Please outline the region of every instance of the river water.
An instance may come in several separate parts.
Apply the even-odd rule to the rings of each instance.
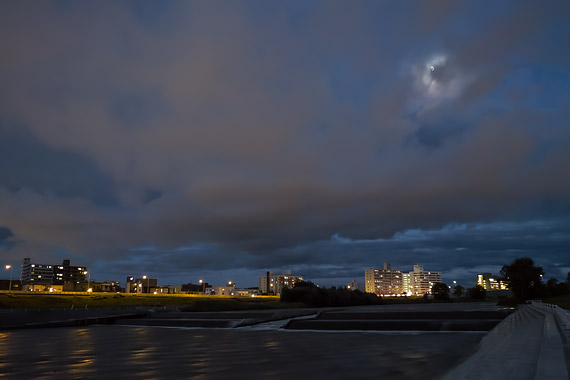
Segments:
[[[0,332],[0,374],[3,378],[26,379],[262,379],[268,378],[297,380],[302,379],[427,379],[436,378],[471,352],[485,334],[456,332],[438,333],[333,332],[291,331],[278,330],[196,329],[94,325],[88,327],[15,330]]]

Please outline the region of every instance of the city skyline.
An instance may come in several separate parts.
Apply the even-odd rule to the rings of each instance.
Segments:
[[[64,258],[85,266],[99,279],[121,279],[126,275],[150,275],[170,284],[201,280],[216,284],[229,280],[253,287],[260,272],[288,269],[325,286],[346,284],[385,262],[406,270],[417,262],[442,272],[443,282],[470,283],[479,273],[495,273],[518,257],[530,256],[551,277],[563,279],[570,270],[570,163],[570,30],[568,1],[500,1],[360,2],[308,1],[272,2],[112,1],[83,2],[27,1],[0,2],[0,258],[15,268],[25,256],[40,262],[61,262]]]
[[[376,277],[384,271],[393,272],[387,279],[386,286],[392,286],[394,281],[393,277],[395,273],[400,279],[396,281],[403,290],[414,285],[412,273],[417,273],[431,275],[425,279],[431,285],[438,282],[451,286],[461,285],[469,287],[473,285],[484,285],[485,289],[491,288],[492,284],[501,284],[500,289],[506,289],[506,283],[500,274],[484,273],[477,273],[475,279],[461,280],[451,280],[451,278],[435,268],[424,269],[424,265],[420,263],[412,264],[412,270],[407,271],[409,264],[394,269],[389,262],[384,262],[382,267],[374,265],[363,270],[362,276],[357,276],[349,280],[348,284],[335,283],[327,284],[321,284],[315,279],[305,278],[299,273],[292,273],[291,269],[269,270],[262,276],[257,276],[258,280],[267,276],[278,277],[288,276],[292,279],[311,282],[319,286],[346,287],[351,288],[350,284],[356,284],[367,292],[376,293],[374,283],[378,281]],[[20,268],[16,275],[23,284],[34,284],[29,278],[35,278],[36,284],[52,285],[51,284],[61,285],[65,282],[90,283],[115,282],[120,283],[117,278],[112,279],[108,278],[102,279],[91,277],[92,272],[85,266],[70,266],[70,259],[64,259],[62,264],[56,263],[40,263],[25,257],[20,265],[5,264],[5,274],[9,273],[10,281],[14,279],[13,267]],[[201,279],[186,279],[174,283],[156,282],[160,286],[165,286],[186,284],[207,284],[208,280]],[[239,284],[241,288],[252,288],[252,278],[247,278],[244,284]],[[220,281],[222,286],[232,284],[234,287],[238,285],[236,281],[226,279]],[[126,276],[124,272],[121,276],[127,278],[127,282],[135,280],[136,276],[130,273]],[[147,274],[140,274],[139,279],[145,280],[152,277]],[[36,267],[36,276],[30,276],[30,270]],[[74,274],[80,278],[70,281]],[[43,278],[43,280],[37,278],[38,273]],[[0,275],[0,281],[6,276]],[[214,283],[209,286],[215,286],[220,284]],[[552,277],[547,276],[544,281]],[[294,286],[294,280],[291,284],[285,283]],[[266,284],[259,288],[267,287]],[[260,285],[259,281],[254,285]],[[155,282],[160,280],[155,278]]]

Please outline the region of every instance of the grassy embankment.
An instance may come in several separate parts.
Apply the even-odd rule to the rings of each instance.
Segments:
[[[268,296],[251,298],[241,297],[193,295],[168,296],[142,295],[108,294],[29,294],[4,293],[0,295],[0,308],[12,308],[16,309],[29,308],[72,308],[121,307],[152,306],[182,307],[189,311],[209,311],[267,309],[291,307],[300,307],[296,304],[285,304],[279,301],[279,297]]]
[[[114,294],[60,294],[0,293],[0,309],[47,308],[78,308],[117,307],[157,306],[178,307],[186,311],[212,311],[296,308],[309,306],[301,303],[281,302],[278,296],[239,297],[192,295],[171,295],[167,296]],[[434,300],[427,301],[420,297],[384,297],[381,302],[385,304],[397,304],[428,303],[439,302]],[[561,296],[546,299],[542,302],[555,304],[566,309],[570,309],[570,296]],[[474,302],[466,298],[456,298],[447,302]],[[497,302],[498,299],[489,298],[483,301]]]
[[[558,296],[544,299],[543,302],[557,305],[565,309],[570,309],[570,295],[566,295],[562,296]]]

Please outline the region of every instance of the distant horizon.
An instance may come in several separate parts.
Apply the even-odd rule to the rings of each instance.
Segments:
[[[237,276],[227,276],[227,280],[223,275],[216,276],[217,280],[213,282],[204,277],[196,277],[196,279],[185,280],[182,278],[190,278],[175,274],[163,276],[150,273],[145,273],[137,274],[133,273],[122,275],[121,278],[112,277],[99,279],[92,272],[90,282],[118,281],[122,284],[125,283],[127,277],[132,276],[136,278],[142,278],[145,274],[150,278],[157,279],[159,285],[179,285],[191,283],[197,285],[200,279],[208,283],[212,286],[224,286],[228,281],[232,281],[239,288],[258,287],[258,278],[265,275],[267,271],[271,271],[274,274],[281,274],[285,271],[290,270],[289,267],[277,270],[261,270],[258,275],[254,276],[255,283],[251,282],[252,278],[246,274],[242,274]],[[405,273],[413,271],[413,266],[419,264],[423,266],[426,271],[441,272],[442,278],[442,282],[450,286],[454,286],[453,281],[467,288],[475,286],[478,274],[489,273],[493,275],[500,275],[501,264],[496,271],[488,270],[475,273],[472,281],[464,279],[453,279],[443,271],[433,268],[422,263],[415,263],[410,265],[409,271],[406,266],[397,266],[391,265],[391,269],[400,270]],[[378,266],[363,267],[361,276],[353,278],[347,277],[345,279],[333,278],[306,278],[303,274],[291,270],[291,275],[302,276],[304,281],[309,281],[320,286],[329,287],[344,287],[354,280],[364,288],[364,271],[367,269],[383,269],[383,264]],[[544,278],[544,283],[551,278],[555,278],[561,282],[566,280],[566,274],[558,276],[551,276],[546,272]],[[19,269],[14,274],[13,280],[20,280],[21,261],[18,266],[14,266],[14,270]],[[31,263],[50,265],[56,265],[59,263],[43,262],[35,261],[31,257]],[[9,271],[5,270],[0,279],[9,280]],[[71,261],[71,266],[83,266],[83,264]],[[229,273],[237,273],[241,271],[226,270]],[[181,279],[175,282],[162,279]],[[537,265],[541,265],[533,259]],[[88,266],[84,266],[91,272]],[[247,283],[252,285],[241,285]],[[254,271],[248,271],[249,274]]]

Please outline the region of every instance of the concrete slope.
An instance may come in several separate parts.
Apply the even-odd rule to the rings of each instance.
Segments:
[[[464,379],[475,380],[495,380],[514,379],[521,380],[548,379],[557,380],[568,379],[568,373],[560,334],[555,321],[551,314],[530,306],[525,306],[501,322],[480,342],[478,350],[464,362],[447,373],[442,380],[460,380]]]

